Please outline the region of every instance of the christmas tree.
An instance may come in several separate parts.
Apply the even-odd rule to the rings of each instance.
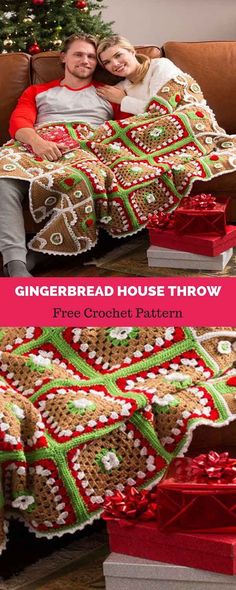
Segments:
[[[0,52],[4,53],[21,51],[33,54],[41,51],[52,50],[60,50],[62,44],[62,40],[75,32],[82,32],[103,37],[110,34],[112,31],[111,27],[113,23],[105,23],[102,18],[101,9],[105,7],[101,4],[102,0],[4,0],[0,2]]]

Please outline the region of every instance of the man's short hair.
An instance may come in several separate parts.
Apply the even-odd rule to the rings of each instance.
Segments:
[[[97,49],[98,42],[98,38],[95,36],[89,34],[83,33],[77,32],[79,33],[74,33],[64,40],[63,45],[61,51],[62,53],[66,53],[69,49],[73,42],[79,40],[87,42],[94,46],[95,50]]]

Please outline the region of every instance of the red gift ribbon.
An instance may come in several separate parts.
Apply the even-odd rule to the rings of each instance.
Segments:
[[[139,491],[134,487],[130,487],[123,493],[118,491],[111,496],[107,497],[104,502],[104,511],[102,515],[104,520],[124,519],[131,521],[130,524],[134,523],[134,521],[144,521],[155,520],[157,513],[156,493],[146,490]]]
[[[170,228],[173,226],[174,220],[173,218],[173,214],[168,214],[161,211],[160,212],[148,215],[148,228],[150,228],[157,229],[155,228],[162,229]]]
[[[196,476],[198,478],[202,478],[210,480],[226,480],[236,482],[236,459],[229,458],[229,452],[219,453],[211,451],[207,454],[201,454],[193,459],[190,467],[192,476]]]
[[[216,205],[216,200],[214,196],[210,194],[206,194],[202,193],[202,194],[190,197],[185,197],[182,199],[181,206],[186,209],[192,209],[199,210],[203,209],[210,210],[214,209]]]

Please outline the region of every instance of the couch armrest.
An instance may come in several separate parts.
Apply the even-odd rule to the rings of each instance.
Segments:
[[[18,98],[30,83],[30,56],[24,53],[11,53],[7,54],[0,54],[0,86],[1,90],[0,97],[0,140],[1,144],[5,142],[9,139],[8,126],[9,128],[9,119],[12,112],[16,105]]]

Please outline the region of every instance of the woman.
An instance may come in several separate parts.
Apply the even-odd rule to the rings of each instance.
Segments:
[[[114,86],[106,85],[96,90],[99,96],[119,104],[122,112],[135,115],[144,112],[146,106],[150,99],[157,94],[160,88],[164,85],[172,78],[184,73],[167,58],[158,58],[152,59],[142,54],[136,54],[135,50],[131,43],[124,37],[117,35],[102,39],[97,48],[97,55],[99,63],[109,72],[125,79]]]

